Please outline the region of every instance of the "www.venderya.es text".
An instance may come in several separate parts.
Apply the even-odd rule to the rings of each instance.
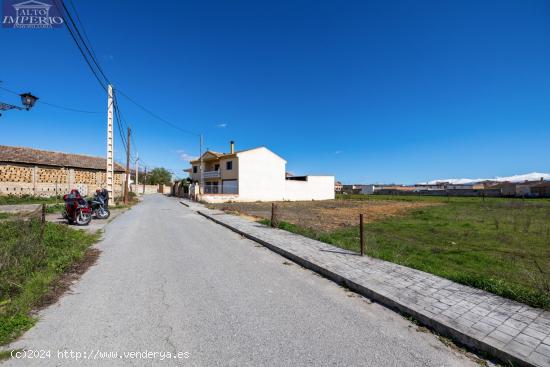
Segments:
[[[152,351],[148,350],[126,351],[116,351],[96,350],[92,349],[87,351],[81,351],[68,349],[58,350],[39,349],[35,350],[27,349],[21,350],[12,350],[11,357],[15,359],[49,359],[54,358],[72,360],[95,360],[132,359],[155,360],[184,360],[190,358],[190,353],[181,351],[174,352],[166,351]]]

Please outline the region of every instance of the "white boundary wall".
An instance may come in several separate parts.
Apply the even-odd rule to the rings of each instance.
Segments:
[[[297,201],[302,200],[329,200],[335,198],[334,184],[335,180],[334,176],[306,176],[306,181],[290,180],[285,180],[285,188],[283,200]]]
[[[211,203],[221,203],[230,201],[237,202],[270,201],[300,201],[323,200],[332,200],[335,198],[334,183],[334,176],[306,176],[306,181],[292,180],[284,180],[284,191],[280,196],[268,195],[269,198],[257,196],[255,197],[238,195],[222,194],[208,194],[202,195],[202,200]],[[258,192],[263,191],[263,188],[258,188]]]

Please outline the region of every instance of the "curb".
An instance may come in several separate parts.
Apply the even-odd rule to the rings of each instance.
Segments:
[[[425,326],[439,334],[449,338],[458,344],[465,346],[475,351],[489,355],[505,363],[509,363],[513,365],[529,367],[537,367],[537,366],[505,351],[497,348],[455,329],[451,326],[431,318],[381,294],[344,277],[274,245],[229,225],[201,211],[197,211],[198,214],[247,238],[264,246],[274,252],[306,268],[315,272],[332,281],[374,301],[386,307],[403,315],[412,317],[418,321],[421,325]]]

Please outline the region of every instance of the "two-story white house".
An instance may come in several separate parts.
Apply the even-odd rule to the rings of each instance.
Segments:
[[[234,143],[230,142],[230,153],[221,153],[208,150],[199,159],[190,161],[191,168],[187,170],[193,183],[191,191],[191,195],[198,195],[200,199],[209,202],[245,201],[316,200],[323,200],[334,199],[334,176],[292,176],[286,174],[286,160],[265,147],[260,147],[238,151],[234,151]],[[203,187],[200,191],[201,175],[201,161]]]

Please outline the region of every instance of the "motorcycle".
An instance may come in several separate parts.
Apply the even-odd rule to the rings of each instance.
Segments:
[[[78,190],[74,189],[70,193],[63,196],[63,200],[65,201],[65,210],[63,216],[68,222],[70,224],[76,223],[78,225],[88,225],[92,218],[92,212],[89,206],[87,201],[82,198]]]
[[[106,190],[101,190],[103,191],[98,190],[92,199],[88,200],[88,204],[91,210],[92,214],[98,219],[105,219],[109,218],[110,214],[108,207],[108,193],[106,193]]]

